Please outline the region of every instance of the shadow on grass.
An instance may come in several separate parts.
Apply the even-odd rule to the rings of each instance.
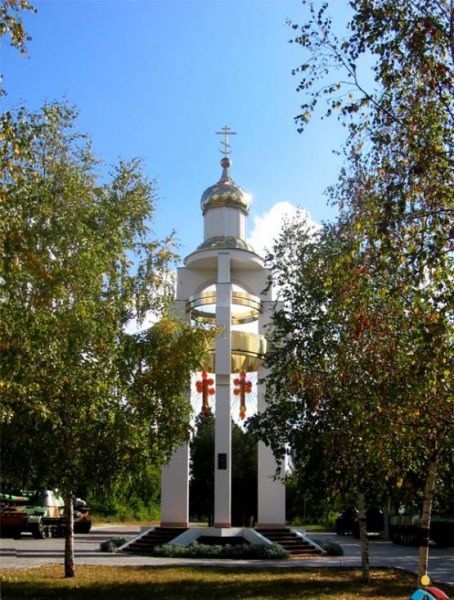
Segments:
[[[372,572],[372,581],[368,584],[362,583],[359,571],[343,569],[272,569],[264,570],[216,568],[159,568],[147,567],[135,568],[118,567],[108,571],[104,568],[78,566],[78,577],[70,580],[64,580],[61,565],[58,573],[45,568],[26,572],[23,576],[9,572],[2,585],[2,600],[20,600],[28,598],[36,600],[58,599],[117,600],[206,600],[210,599],[223,600],[243,599],[252,600],[294,599],[321,600],[407,600],[414,588],[413,577],[392,570]]]

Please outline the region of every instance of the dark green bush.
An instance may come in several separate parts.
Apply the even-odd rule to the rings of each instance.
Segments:
[[[324,550],[330,556],[341,556],[345,554],[342,548],[338,543],[334,542],[327,541],[319,538],[313,538],[313,541]]]
[[[82,495],[87,500],[93,515],[121,521],[134,520],[147,521],[160,519],[160,469],[152,466],[146,469],[139,481],[131,475],[123,475],[111,489],[94,492]]]
[[[277,560],[288,559],[289,555],[287,551],[278,544],[274,544],[266,546],[260,545],[237,545],[233,546],[229,545],[222,546],[218,545],[205,545],[194,542],[186,546],[174,544],[169,544],[158,547],[154,549],[152,555],[159,557],[192,558],[219,558],[242,559],[270,559]]]

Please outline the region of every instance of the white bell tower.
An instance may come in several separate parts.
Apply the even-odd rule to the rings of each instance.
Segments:
[[[204,240],[193,253],[186,257],[183,267],[178,269],[176,301],[176,310],[180,317],[187,320],[204,318],[213,320],[220,329],[211,354],[211,362],[205,369],[215,375],[215,425],[214,528],[231,528],[231,401],[233,397],[232,375],[242,372],[257,372],[258,411],[265,409],[265,370],[261,363],[266,350],[265,330],[270,321],[274,302],[271,289],[267,288],[268,274],[262,259],[246,241],[246,231],[250,200],[248,194],[231,180],[228,137],[234,133],[226,126],[221,133],[224,137],[223,145],[222,174],[218,182],[206,190],[202,195],[201,206],[204,222]],[[185,444],[177,450],[162,472],[161,513],[161,527],[187,527],[189,520],[189,445]],[[285,485],[275,478],[277,465],[270,448],[259,442],[258,455],[258,527],[285,526]],[[256,333],[240,330],[245,323],[256,323]]]

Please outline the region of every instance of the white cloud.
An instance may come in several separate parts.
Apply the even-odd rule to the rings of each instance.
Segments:
[[[267,249],[271,249],[274,241],[278,236],[285,220],[290,220],[295,217],[298,213],[306,218],[307,222],[317,230],[320,226],[311,217],[308,212],[287,201],[281,201],[274,204],[269,211],[261,215],[255,215],[253,218],[253,223],[251,235],[247,239],[259,255],[265,256]]]
[[[278,237],[281,231],[285,220],[291,220],[299,214],[301,218],[305,218],[308,224],[316,230],[320,228],[320,225],[314,221],[307,210],[300,208],[288,201],[281,201],[273,204],[269,211],[262,214],[257,214],[252,217],[253,221],[251,234],[248,237],[248,241],[259,255],[266,256],[266,250],[272,248],[274,240]],[[125,333],[129,334],[133,334],[141,332],[152,326],[160,318],[155,312],[149,311],[145,317],[144,321],[140,323],[134,318],[129,321],[125,328]],[[238,326],[237,329],[245,331],[257,332],[257,324],[253,323],[249,325]],[[176,272],[168,276],[176,281]]]

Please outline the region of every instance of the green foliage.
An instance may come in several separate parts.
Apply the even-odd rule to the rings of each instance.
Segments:
[[[238,526],[244,526],[249,527],[254,525],[257,519],[258,461],[258,456],[257,439],[248,432],[245,431],[234,422],[232,422],[232,523]]]
[[[310,447],[306,446],[307,452],[302,449],[303,440],[299,440],[298,449],[291,452],[292,471],[286,476],[286,510],[287,518],[301,525],[305,523],[317,523],[326,526],[329,521],[327,517],[329,513],[337,508],[341,509],[343,505],[338,497],[337,491],[330,483],[327,471],[323,467],[325,456],[325,450],[322,438],[312,434]],[[301,460],[303,454],[305,459]]]
[[[332,293],[333,281],[339,281],[339,275],[332,279],[331,260],[342,252],[342,240],[332,234],[329,228],[317,234],[310,233],[302,221],[297,220],[286,227],[277,243],[272,257],[275,280],[280,289],[283,302],[273,317],[274,328],[267,360],[270,370],[268,382],[269,407],[264,415],[256,417],[252,423],[273,446],[277,456],[290,443],[293,464],[298,477],[298,487],[307,490],[311,485],[313,497],[319,496],[319,501],[326,506],[336,495],[366,485],[374,496],[383,493],[383,478],[378,477],[386,466],[376,452],[385,439],[381,434],[386,421],[376,419],[377,427],[367,438],[363,419],[366,397],[369,401],[367,406],[373,408],[370,381],[365,377],[357,377],[358,370],[352,368],[354,342],[350,336],[343,298]],[[371,359],[362,349],[355,358]],[[369,473],[375,473],[375,478],[368,477]],[[372,445],[376,451],[370,452]]]
[[[452,72],[453,55],[452,46],[451,8],[446,0],[405,0],[397,6],[389,0],[351,0],[353,14],[347,28],[347,36],[341,39],[334,33],[328,3],[318,4],[305,0],[307,18],[302,26],[292,22],[288,23],[297,34],[291,42],[303,48],[305,61],[292,72],[301,78],[297,89],[304,94],[305,101],[301,108],[302,112],[295,119],[302,131],[320,102],[326,104],[325,115],[329,116],[337,112],[353,131],[370,129],[374,134],[377,124],[390,124],[393,120],[404,126],[410,125],[412,117],[405,109],[418,109],[430,102],[431,112],[436,111],[441,121],[433,124],[435,130],[440,127],[449,138],[449,122],[454,117],[451,111],[453,83]],[[372,88],[365,75],[371,60],[374,83]],[[413,141],[417,147],[417,139],[427,131],[414,131]],[[392,137],[378,137],[375,141],[392,141]],[[419,113],[416,118],[429,118]]]
[[[100,516],[122,521],[133,519],[143,521],[158,520],[160,516],[160,469],[153,465],[144,466],[139,476],[124,473],[109,490],[104,490],[85,495],[94,516]]]
[[[10,39],[10,44],[15,47],[24,55],[26,51],[25,44],[30,38],[25,31],[23,25],[21,11],[27,11],[36,12],[36,9],[32,6],[28,0],[3,0],[0,4],[0,36],[8,35]]]
[[[154,202],[153,184],[144,177],[139,161],[120,162],[109,180],[100,181],[97,158],[92,153],[89,141],[75,130],[76,111],[65,104],[51,103],[35,114],[23,109],[3,115],[0,126],[4,141],[0,151],[0,165],[2,175],[0,233],[2,246],[0,300],[0,334],[1,342],[0,389],[4,486],[40,487],[45,483],[65,491],[107,489],[123,474],[138,475],[148,464],[158,467],[171,453],[174,446],[188,438],[190,409],[185,394],[191,371],[199,367],[210,333],[194,329],[167,315],[166,308],[173,291],[169,268],[174,255],[172,240],[149,240],[148,225],[153,218]],[[150,309],[161,319],[143,334],[126,335],[125,326],[133,316],[140,322]]]
[[[232,421],[232,523],[238,526],[250,526],[252,522],[256,520],[257,510],[257,442],[255,438],[241,429],[237,424]],[[199,415],[195,423],[195,433],[191,443],[190,513],[192,518],[210,521],[213,511],[214,495],[214,417],[211,411],[207,416]]]
[[[170,268],[174,254],[172,238],[150,241],[148,228],[154,213],[154,185],[142,174],[140,160],[121,161],[110,176],[101,180],[98,160],[93,154],[89,141],[75,130],[76,111],[66,104],[48,103],[38,112],[32,113],[21,107],[0,117],[0,176],[0,240],[2,247],[0,267],[0,334],[2,358],[0,366],[0,410],[3,488],[60,488],[70,508],[73,492],[107,490],[123,477],[138,477],[150,464],[159,467],[188,436],[190,408],[185,395],[192,371],[200,368],[211,333],[201,329],[194,329],[168,314],[167,308],[174,289]],[[144,333],[128,335],[125,329],[132,318],[142,323],[148,311],[153,311],[158,322]],[[72,526],[68,524],[65,549],[65,576],[74,577]]]
[[[338,543],[334,542],[327,541],[321,538],[312,538],[315,543],[319,546],[330,556],[343,556],[344,552],[342,548]]]
[[[158,547],[153,550],[153,556],[179,558],[219,558],[242,559],[259,559],[282,560],[288,559],[289,555],[287,551],[278,544],[273,544],[267,546],[250,544],[236,545],[206,545],[195,542],[186,546],[174,544],[169,544]]]
[[[291,25],[298,34],[294,41],[305,51],[305,61],[296,71],[306,100],[296,120],[302,130],[321,100],[327,99],[326,117],[336,110],[347,129],[346,160],[337,184],[327,192],[340,211],[337,221],[313,236],[301,222],[288,223],[269,259],[275,283],[282,288],[283,306],[276,311],[268,363],[271,369],[268,381],[270,408],[253,425],[272,444],[278,456],[288,442],[301,485],[311,485],[318,476],[330,486],[333,496],[367,492],[376,504],[390,498],[397,504],[408,499],[408,492],[424,489],[423,525],[428,526],[437,468],[444,469],[454,443],[452,426],[453,302],[452,290],[453,270],[452,254],[454,159],[454,79],[452,7],[437,0],[404,0],[397,5],[389,0],[351,0],[353,11],[345,39],[336,37],[326,4],[317,9],[311,2],[304,2],[309,11],[305,25]],[[365,60],[372,63],[374,82],[371,90],[360,80]]]
[[[22,11],[36,12],[36,9],[32,6],[28,0],[2,0],[0,3],[0,39],[4,36],[9,37],[10,45],[16,48],[22,55],[26,55],[26,42],[31,39],[25,30],[22,19]],[[1,83],[4,76],[0,75],[0,97],[6,93]]]
[[[190,505],[190,514],[192,519],[203,520],[207,519],[210,525],[212,521],[214,512],[214,429],[215,425],[214,416],[211,411],[206,415],[198,415],[195,422],[195,431],[190,446],[190,493],[189,497]]]
[[[271,406],[262,435],[270,438],[278,452],[290,438],[294,462],[303,482],[310,483],[312,473],[327,477],[343,495],[353,489],[367,489],[376,500],[392,488],[397,496],[403,494],[402,480],[419,473],[423,481],[435,463],[443,463],[452,445],[452,256],[449,251],[453,209],[453,95],[452,31],[447,3],[419,1],[395,4],[385,0],[374,2],[355,0],[347,39],[337,40],[325,5],[318,11],[309,2],[309,18],[295,40],[308,54],[308,59],[298,71],[302,78],[300,87],[309,99],[303,108],[310,113],[325,95],[332,109],[337,108],[348,127],[347,164],[329,195],[341,210],[337,222],[313,236],[298,222],[287,225],[270,259],[275,282],[282,290],[284,306],[275,314],[272,346],[268,361],[271,368],[269,383]],[[367,53],[374,62],[376,90],[366,91],[359,81],[360,59]],[[319,82],[337,71],[342,70],[335,84],[319,86]]]

